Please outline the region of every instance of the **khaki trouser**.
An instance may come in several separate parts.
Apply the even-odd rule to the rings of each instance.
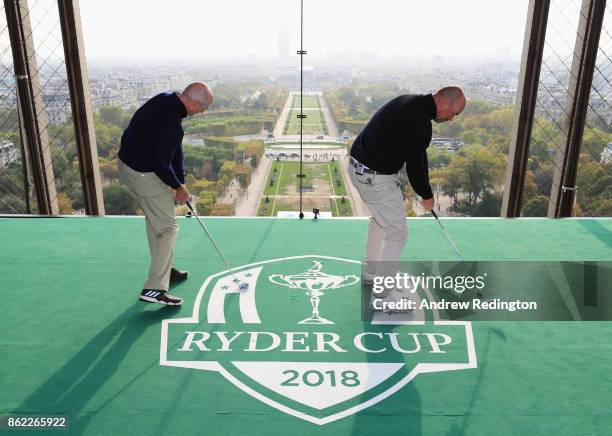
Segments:
[[[128,188],[132,196],[138,201],[144,212],[146,224],[146,231],[151,259],[151,263],[147,278],[142,289],[168,290],[174,247],[178,232],[178,226],[175,216],[175,204],[171,189],[153,172],[140,173],[130,168],[118,158],[118,167],[120,179]]]
[[[358,191],[361,197],[371,211],[366,241],[366,272],[371,273],[377,273],[382,275],[393,274],[397,269],[400,255],[407,239],[406,212],[398,174],[389,175],[365,173],[361,175],[356,174],[356,168],[349,162],[348,171],[351,181]],[[386,271],[375,271],[376,263],[382,261]]]

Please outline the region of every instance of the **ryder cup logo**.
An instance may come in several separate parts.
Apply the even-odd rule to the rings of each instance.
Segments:
[[[191,318],[165,320],[162,325],[160,365],[215,371],[245,393],[279,410],[318,425],[322,425],[350,415],[373,405],[390,396],[420,373],[476,368],[476,355],[470,322],[439,321],[435,311],[415,311],[410,318],[397,319],[382,313],[375,316],[371,322],[361,321],[361,301],[360,262],[352,260],[313,255],[276,259],[252,264],[215,274],[207,278],[196,297]],[[427,289],[419,289],[413,299],[433,298]]]
[[[304,273],[285,276],[273,273],[268,279],[273,283],[295,289],[304,289],[310,298],[310,302],[312,306],[312,312],[311,316],[299,322],[299,324],[333,324],[333,322],[327,319],[321,317],[319,311],[320,297],[324,295],[324,290],[335,289],[355,284],[359,281],[359,277],[354,275],[342,276],[335,276],[320,272],[322,268],[322,263],[318,261],[314,261],[314,267]]]

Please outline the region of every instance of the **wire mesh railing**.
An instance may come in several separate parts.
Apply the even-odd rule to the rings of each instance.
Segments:
[[[581,156],[578,163],[577,184],[577,200],[574,211],[576,216],[595,216],[600,217],[612,215],[612,69],[612,7],[608,4],[605,11],[593,77],[582,144]]]
[[[37,108],[38,114],[49,141],[46,145],[50,151],[53,180],[56,190],[56,199],[60,214],[70,214],[81,212],[83,208],[82,188],[79,174],[68,84],[57,0],[28,0],[28,9],[35,55],[28,59],[31,65],[37,64],[40,86],[38,92],[42,106]]]
[[[82,192],[76,152],[74,131],[59,17],[57,0],[30,0],[21,4],[21,18],[31,25],[23,27],[23,39],[32,43],[33,51],[28,52],[28,62],[31,74],[30,79],[38,83],[32,87],[38,123],[43,155],[48,154],[51,158],[44,161],[44,171],[53,177],[47,177],[47,183],[55,189],[50,189],[50,204],[57,202],[59,214],[71,214],[81,212],[83,205]],[[30,169],[31,165],[25,146],[25,140],[18,102],[20,97],[16,91],[14,68],[6,12],[2,3],[0,39],[0,197],[0,213],[9,214],[37,213],[36,195]]]
[[[583,13],[580,2],[575,0],[552,0],[550,8],[545,45],[540,76],[529,158],[529,162],[522,211],[523,216],[546,216],[551,205],[551,192],[555,171],[561,171],[558,154],[563,152],[560,142],[561,138],[568,135],[567,124],[563,122],[569,115],[568,103],[570,82],[577,79],[572,71],[573,56],[580,56],[575,52],[576,40],[581,43],[585,36],[580,31],[578,24]],[[605,177],[612,175],[611,160],[606,161],[600,157],[610,139],[610,93],[609,80],[605,73],[610,67],[608,42],[610,21],[608,17],[604,22],[588,107],[588,112],[582,142],[577,179],[577,197],[574,207],[574,214],[581,216],[611,216],[612,206],[609,200],[612,186]],[[594,196],[608,196],[607,200],[593,208],[590,199]],[[611,14],[608,6],[605,15]]]

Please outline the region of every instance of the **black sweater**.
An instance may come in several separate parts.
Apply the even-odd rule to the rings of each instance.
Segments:
[[[431,140],[432,134],[432,126],[431,121],[436,115],[436,106],[432,95],[415,95],[407,94],[396,97],[384,104],[374,115],[355,140],[350,151],[351,156],[372,170],[385,174],[392,174],[398,172],[406,163],[406,171],[411,185],[416,193],[424,199],[428,199],[433,197],[428,175],[428,166],[426,150]]]
[[[182,139],[184,134],[181,124],[182,118],[187,116],[186,108],[178,97],[176,92],[158,94],[149,100],[135,112],[121,139],[121,146],[118,155],[124,163],[136,171],[143,172],[155,172],[162,181],[169,186],[176,189],[184,182]]]

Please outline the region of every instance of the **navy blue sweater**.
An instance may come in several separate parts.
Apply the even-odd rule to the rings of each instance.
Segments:
[[[432,129],[431,120],[435,118],[437,109],[432,95],[414,95],[406,94],[394,98],[383,105],[374,115],[357,137],[352,145],[350,155],[369,168],[385,174],[392,174],[398,172],[406,163],[406,171],[411,185],[416,193],[426,200],[433,197],[428,175],[428,165],[426,152],[432,137]]]
[[[139,172],[155,172],[165,184],[175,189],[184,183],[184,175],[182,141],[184,134],[181,124],[182,118],[187,116],[186,108],[178,97],[177,92],[159,94],[150,99],[136,111],[121,138],[121,146],[118,154],[122,161],[131,168]]]

